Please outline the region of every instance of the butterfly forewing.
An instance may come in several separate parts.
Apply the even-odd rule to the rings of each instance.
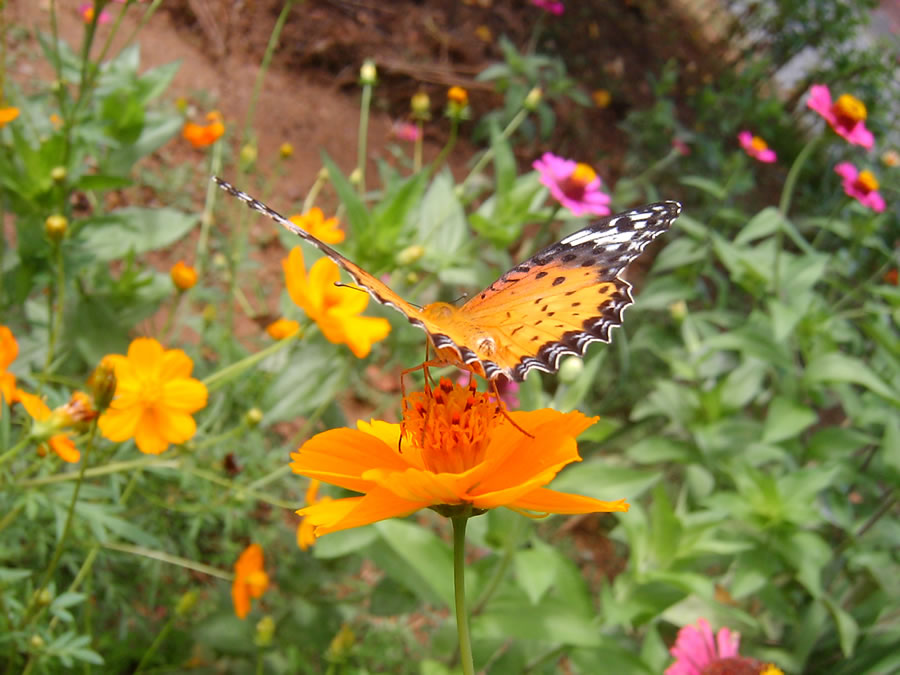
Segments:
[[[532,369],[554,372],[564,354],[583,356],[588,345],[595,341],[609,342],[612,328],[621,324],[624,311],[632,302],[631,285],[619,276],[651,241],[667,229],[681,212],[678,202],[661,202],[604,218],[550,246],[512,269],[460,308],[464,317],[490,334],[497,346],[490,363],[485,364],[486,373],[498,370],[519,381]]]

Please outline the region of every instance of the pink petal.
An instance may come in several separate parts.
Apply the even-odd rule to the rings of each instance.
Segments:
[[[813,85],[810,90],[810,94],[807,100],[807,106],[817,112],[830,121],[832,121],[833,115],[831,114],[832,98],[829,89],[826,85]]]
[[[766,163],[772,163],[776,161],[777,157],[775,152],[769,148],[758,153],[756,157],[759,161]]]
[[[835,166],[835,172],[839,175],[846,181],[852,182],[855,181],[859,173],[855,166],[848,162],[841,162]]]

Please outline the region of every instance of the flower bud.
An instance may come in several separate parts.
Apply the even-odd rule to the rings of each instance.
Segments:
[[[679,322],[684,320],[688,313],[688,309],[685,300],[680,300],[673,303],[669,306],[670,315],[674,320]]]
[[[202,312],[202,317],[205,324],[211,324],[215,321],[217,316],[217,312],[216,307],[212,304],[207,304],[204,308]]]
[[[255,645],[259,647],[266,647],[270,646],[273,640],[276,624],[271,616],[265,615],[256,625],[256,630],[254,638]]]
[[[332,640],[329,646],[327,657],[330,661],[339,662],[345,660],[349,651],[352,647],[355,641],[355,635],[349,624],[343,624],[339,631]]]
[[[179,260],[170,270],[170,276],[175,286],[181,293],[191,288],[197,283],[198,276],[197,270],[192,267]]]
[[[527,95],[523,103],[523,107],[527,110],[532,111],[536,109],[542,98],[542,89],[539,87],[534,87]]]
[[[290,158],[294,153],[294,149],[291,143],[285,142],[280,145],[279,152],[280,156],[284,159]]]
[[[45,645],[45,641],[39,634],[35,634],[30,637],[29,642],[30,646],[35,650],[41,650]]]
[[[191,612],[195,606],[199,598],[199,593],[195,590],[191,590],[184,593],[180,598],[176,606],[175,611],[176,616],[182,617],[185,616]]]
[[[254,144],[248,143],[243,146],[240,151],[240,161],[245,169],[253,165],[257,158],[257,150]]]
[[[411,265],[423,257],[425,253],[425,248],[420,244],[415,244],[405,248],[398,253],[395,258],[398,265],[405,266]]]
[[[56,183],[61,183],[66,180],[67,176],[67,171],[66,167],[62,166],[57,166],[52,169],[50,173],[51,179]]]
[[[360,84],[364,86],[371,86],[376,84],[377,80],[377,72],[375,62],[371,59],[366,59],[363,63],[360,69]]]
[[[579,377],[583,370],[584,366],[583,362],[579,357],[570,356],[562,361],[559,370],[558,378],[561,382],[569,384],[573,383]]]
[[[48,217],[45,222],[45,232],[50,240],[55,243],[59,243],[65,237],[68,226],[68,219],[64,216],[59,214],[55,214]]]
[[[360,184],[362,177],[362,173],[357,166],[350,174],[348,178],[349,181],[352,185],[357,186]]]
[[[117,384],[117,380],[114,367],[112,361],[108,358],[104,358],[87,381],[90,388],[94,403],[95,410],[99,413],[107,409],[114,397]]]
[[[36,602],[41,606],[46,606],[50,604],[53,600],[53,595],[50,590],[44,588],[39,593],[36,598]]]
[[[248,410],[245,414],[244,418],[245,422],[248,427],[253,428],[259,425],[263,418],[263,412],[258,408],[255,407]]]
[[[424,121],[430,119],[431,115],[430,110],[430,99],[427,93],[420,91],[412,96],[410,103],[413,119]]]

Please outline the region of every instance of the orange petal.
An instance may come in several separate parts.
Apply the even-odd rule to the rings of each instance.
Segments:
[[[138,375],[151,376],[155,376],[157,371],[158,364],[163,355],[163,349],[160,343],[154,339],[150,338],[137,338],[130,343],[127,356],[129,364],[133,367]]]
[[[307,276],[303,255],[298,245],[290,251],[288,258],[282,260],[282,265],[285,276],[285,282],[291,300],[302,309],[313,319],[321,313],[321,298],[316,299],[312,297]]]
[[[6,326],[0,326],[0,370],[5,370],[17,357],[19,349],[18,344],[11,330]]]
[[[156,415],[148,411],[143,414],[140,419],[135,430],[134,438],[139,450],[144,453],[156,455],[160,454],[168,448],[169,443],[161,433],[157,422]]]
[[[408,515],[422,508],[429,506],[428,502],[415,503],[400,499],[392,493],[382,488],[375,488],[363,497],[343,499],[308,507],[297,512],[310,518],[316,526],[316,535],[320,536],[333,532],[358,527],[389,518]]]
[[[159,366],[159,379],[166,381],[181,378],[189,378],[194,364],[185,352],[179,349],[171,349],[164,352],[161,358]]]
[[[208,391],[206,386],[198,380],[191,378],[181,378],[165,382],[163,386],[163,399],[165,407],[182,412],[194,412],[206,406],[208,398]]]
[[[250,610],[250,594],[246,584],[240,579],[236,578],[233,583],[231,592],[235,614],[238,618],[243,619],[247,616]]]
[[[80,459],[80,453],[71,439],[65,434],[58,434],[53,436],[49,439],[49,443],[54,452],[64,461],[70,463],[77,463]]]
[[[234,566],[235,572],[237,576],[244,577],[256,571],[263,569],[264,563],[264,555],[262,547],[256,543],[252,543],[243,550]]]
[[[358,492],[365,492],[374,486],[372,482],[362,478],[363,474],[375,467],[387,470],[402,471],[408,467],[403,457],[397,452],[396,447],[389,446],[376,437],[358,430],[342,428],[329,430],[319,434],[305,442],[297,452],[291,453],[291,469],[296,473],[337,485]]]
[[[374,469],[365,473],[364,477],[405,501],[416,503],[425,503],[429,505],[448,504],[458,504],[464,500],[465,495],[461,494],[458,488],[458,476],[453,474],[436,474],[430,471],[410,468],[403,472],[389,471]]]
[[[104,437],[115,442],[121,442],[133,437],[143,414],[143,409],[139,406],[133,406],[121,409],[110,408],[101,415],[98,421],[99,428]]]
[[[191,415],[169,409],[157,409],[154,411],[156,431],[159,435],[170,443],[180,444],[193,437],[196,432],[196,424]]]
[[[540,488],[520,498],[507,506],[542,513],[577,514],[599,512],[623,512],[628,511],[629,506],[624,499],[613,501],[603,501],[589,497]]]
[[[43,421],[50,417],[51,411],[45,402],[39,397],[26,392],[19,390],[16,397],[33,419],[39,421]]]

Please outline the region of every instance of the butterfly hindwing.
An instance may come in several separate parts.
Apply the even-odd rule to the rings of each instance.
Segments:
[[[589,344],[596,341],[609,342],[612,328],[621,324],[624,310],[633,303],[630,284],[620,277],[625,268],[641,253],[652,240],[668,229],[682,209],[677,202],[661,202],[604,218],[548,247],[512,269],[459,309],[463,318],[490,334],[498,347],[489,364],[484,364],[486,372],[495,368],[516,380],[522,380],[532,368],[555,373],[563,354],[583,356]]]

